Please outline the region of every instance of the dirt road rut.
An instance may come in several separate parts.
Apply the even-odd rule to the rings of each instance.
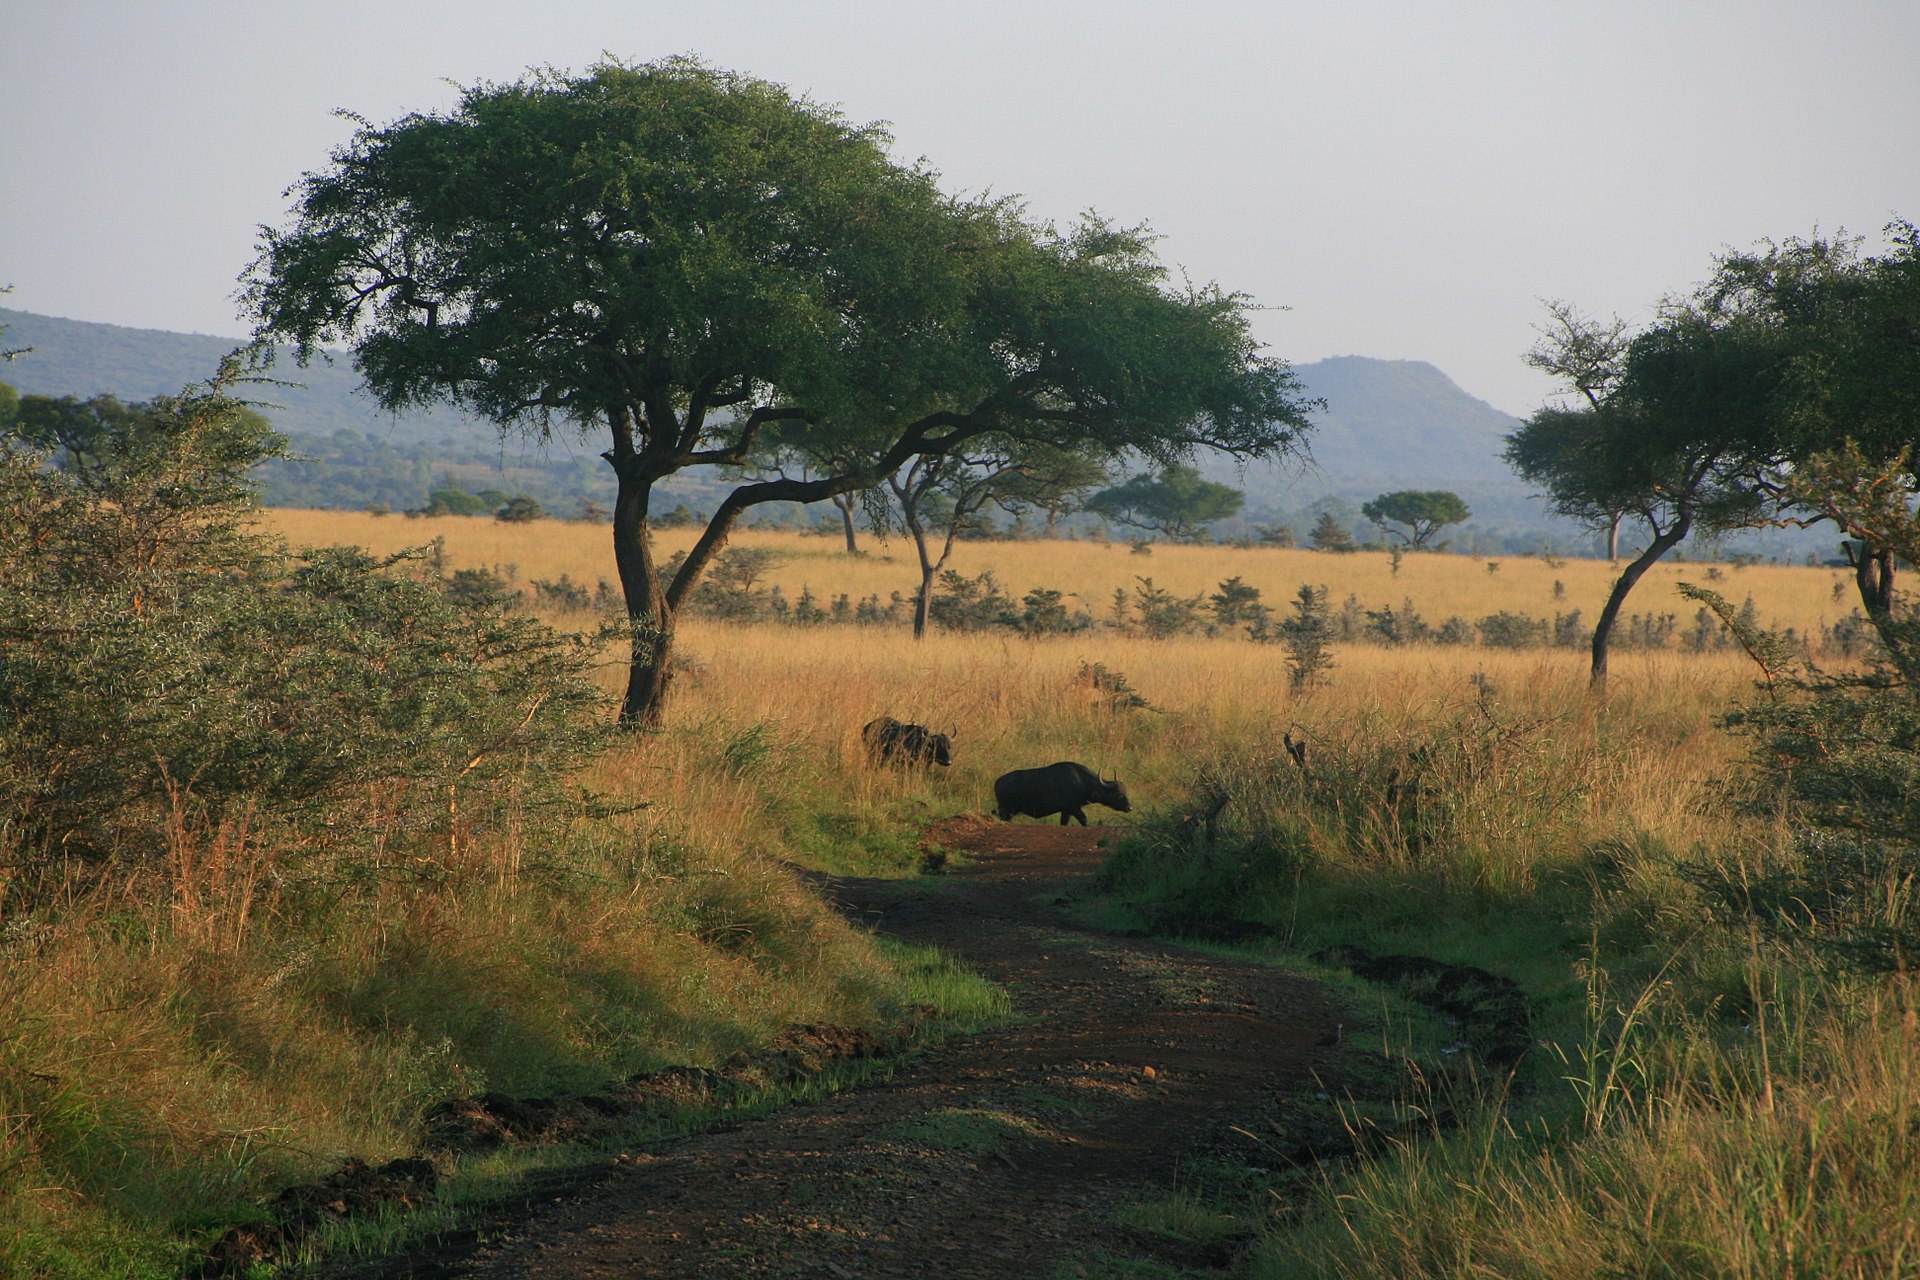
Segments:
[[[952,820],[934,833],[941,845],[966,852],[964,864],[949,874],[903,881],[836,879],[822,886],[852,919],[905,940],[942,948],[1013,991],[1017,1021],[916,1054],[890,1078],[674,1147],[622,1160],[602,1181],[440,1274],[476,1277],[862,1277],[986,1278],[1106,1274],[1102,1261],[1174,1249],[1161,1259],[1184,1266],[1209,1266],[1220,1256],[1178,1257],[1177,1246],[1149,1244],[1115,1221],[1116,1210],[1176,1186],[1183,1167],[1249,1124],[1276,1096],[1311,1090],[1314,1063],[1336,1051],[1321,1043],[1339,1015],[1319,988],[1275,971],[1149,940],[1090,930],[1065,920],[1063,895],[1097,868],[1103,829]]]

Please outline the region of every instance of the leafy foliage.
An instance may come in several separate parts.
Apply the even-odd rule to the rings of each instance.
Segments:
[[[1779,329],[1756,307],[1726,305],[1721,291],[1710,282],[1689,298],[1669,300],[1657,322],[1629,339],[1618,320],[1608,326],[1583,318],[1564,303],[1549,307],[1554,320],[1529,362],[1560,374],[1585,401],[1572,408],[1545,405],[1509,438],[1504,456],[1519,475],[1545,489],[1550,509],[1598,528],[1614,528],[1624,513],[1639,517],[1651,535],[1646,549],[1624,568],[1596,623],[1592,645],[1592,683],[1604,686],[1611,633],[1625,600],[1645,571],[1695,531],[1720,531],[1764,522],[1779,506],[1781,469],[1793,454],[1775,409],[1782,367]]]
[[[531,751],[563,759],[590,748],[588,713],[599,701],[587,679],[588,649],[495,602],[463,606],[409,556],[381,562],[350,548],[291,554],[246,529],[248,466],[279,445],[260,419],[215,385],[146,406],[56,404],[57,434],[38,425],[0,440],[0,610],[0,807],[28,872],[67,858],[148,863],[183,830],[282,829],[284,848],[361,854],[436,833],[444,844],[508,797],[488,787]],[[45,445],[59,441],[58,469],[47,467]],[[473,801],[463,812],[449,801],[458,791]]]
[[[330,341],[350,344],[369,388],[391,408],[451,399],[509,430],[544,438],[560,425],[605,433],[618,483],[613,546],[634,627],[624,721],[656,724],[666,694],[675,616],[744,509],[769,501],[814,502],[868,487],[912,461],[994,435],[1174,463],[1201,444],[1252,457],[1289,447],[1309,425],[1292,371],[1257,352],[1241,297],[1215,288],[1170,287],[1146,232],[1090,218],[1064,235],[1030,224],[1009,201],[949,199],[926,168],[892,162],[885,134],[763,82],[677,58],[637,67],[608,61],[577,77],[541,71],[518,83],[469,87],[453,112],[361,127],[326,168],[298,185],[294,225],[267,233],[246,285],[260,341],[290,340],[303,360]],[[661,588],[645,537],[649,497],[657,481],[700,463],[738,468],[742,476],[671,581]]]
[[[1472,514],[1465,502],[1452,492],[1402,490],[1382,495],[1362,506],[1363,514],[1387,533],[1400,539],[1415,550],[1427,547],[1441,528],[1465,521]],[[1408,525],[1407,533],[1393,528],[1392,524]]]
[[[1231,486],[1204,479],[1193,466],[1170,465],[1157,474],[1140,475],[1092,496],[1086,510],[1123,524],[1183,540],[1195,537],[1205,525],[1236,515],[1244,504],[1246,494]]]
[[[1350,552],[1358,549],[1353,538],[1348,530],[1331,511],[1321,513],[1308,536],[1309,545],[1316,550],[1336,552]]]
[[[1279,638],[1285,646],[1292,685],[1297,688],[1325,682],[1334,664],[1331,648],[1333,624],[1328,612],[1328,589],[1324,586],[1317,588],[1303,583],[1291,604],[1292,613],[1278,624]]]

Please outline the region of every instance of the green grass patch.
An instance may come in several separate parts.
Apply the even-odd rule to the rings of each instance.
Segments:
[[[1122,1226],[1171,1239],[1203,1244],[1224,1242],[1251,1234],[1252,1227],[1246,1220],[1189,1191],[1177,1190],[1164,1196],[1127,1206],[1115,1216]]]
[[[918,874],[921,862],[920,821],[902,818],[891,812],[857,808],[826,808],[794,814],[785,833],[794,856],[806,866],[832,874],[897,877]]]
[[[910,1007],[920,1006],[930,1011],[944,1029],[955,1033],[970,1033],[1014,1016],[1012,1000],[1006,989],[979,976],[945,953],[934,948],[916,946],[877,936],[873,943],[889,962],[891,974],[898,984],[897,999]]]
[[[949,1108],[935,1111],[881,1131],[883,1137],[941,1150],[991,1155],[1023,1140],[1047,1136],[1047,1129],[1035,1120],[1007,1110],[983,1108]]]

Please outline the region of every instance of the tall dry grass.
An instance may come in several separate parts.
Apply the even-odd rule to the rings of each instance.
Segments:
[[[1601,560],[1463,556],[1427,553],[1403,555],[1397,573],[1387,552],[1323,553],[1308,550],[1155,544],[1146,556],[1117,541],[1035,540],[961,543],[949,567],[968,577],[990,570],[1015,600],[1037,586],[1070,592],[1095,617],[1105,616],[1114,589],[1132,589],[1142,576],[1183,597],[1213,593],[1224,579],[1239,576],[1278,608],[1303,584],[1327,585],[1335,608],[1351,593],[1367,608],[1398,607],[1406,599],[1433,624],[1455,615],[1470,620],[1505,610],[1545,618],[1579,608],[1590,625],[1610,592],[1619,568]],[[610,530],[605,526],[546,520],[515,525],[484,517],[422,518],[276,509],[261,513],[264,525],[298,545],[348,543],[385,553],[444,537],[452,566],[512,571],[522,583],[565,576],[588,583],[613,576]],[[1849,572],[1829,567],[1712,564],[1669,559],[1651,568],[1629,599],[1628,611],[1693,617],[1697,607],[1679,597],[1674,584],[1685,580],[1714,588],[1737,605],[1751,594],[1762,625],[1816,635],[1857,608]],[[911,594],[919,585],[912,545],[900,536],[885,544],[867,534],[864,556],[847,556],[837,538],[746,528],[732,534],[732,544],[771,549],[785,558],[768,576],[794,598],[806,587],[818,597]],[[695,530],[659,530],[657,549],[663,559],[692,545]]]
[[[712,1063],[793,1021],[874,1021],[913,998],[912,978],[813,899],[785,863],[908,874],[921,822],[984,805],[1001,770],[1071,757],[1125,778],[1137,802],[1140,860],[1167,887],[1186,856],[1171,821],[1211,785],[1233,789],[1226,836],[1267,853],[1204,873],[1246,875],[1235,909],[1266,912],[1302,944],[1344,940],[1421,950],[1522,975],[1570,1062],[1579,1060],[1585,984],[1597,959],[1627,982],[1648,979],[1700,925],[1681,864],[1771,857],[1778,833],[1727,803],[1743,748],[1715,725],[1752,676],[1727,654],[1620,653],[1606,703],[1591,701],[1581,652],[1338,646],[1331,684],[1292,689],[1280,649],[1229,637],[1150,640],[1101,629],[1061,638],[935,635],[917,643],[901,628],[745,626],[689,618],[680,638],[686,664],[662,734],[622,739],[580,779],[621,814],[568,817],[562,838],[533,840],[510,824],[328,899],[265,876],[244,826],[175,841],[167,895],[76,895],[64,912],[6,922],[0,998],[16,1029],[0,1041],[0,1220],[16,1232],[0,1261],[27,1274],[169,1274],[186,1255],[153,1241],[343,1155],[403,1154],[421,1105],[452,1092],[562,1089],[668,1061]],[[1633,1240],[1701,1240],[1754,1260],[1780,1240],[1832,1270],[1729,1268],[1727,1275],[1871,1273],[1848,1259],[1909,1257],[1899,1230],[1846,1234],[1845,1212],[1879,1223],[1914,1187],[1898,1144],[1878,1140],[1911,1115],[1912,1016],[1896,1001],[1774,1006],[1772,1042],[1807,1046],[1761,1071],[1729,1009],[1764,1005],[1788,966],[1774,957],[1754,984],[1748,956],[1701,944],[1663,971],[1677,993],[1632,1049],[1648,1081],[1600,1132],[1541,1133],[1494,1109],[1484,1128],[1413,1145],[1335,1192],[1315,1236],[1281,1235],[1271,1275],[1555,1274],[1563,1259],[1612,1258],[1618,1274],[1661,1274]],[[1080,591],[1092,610],[1139,575],[1191,595],[1238,575],[1278,603],[1308,581],[1380,608],[1410,597],[1428,618],[1597,607],[1611,576],[1598,562],[1411,556],[1284,551],[1034,542],[967,545],[956,568],[993,571],[1016,596],[1032,585]],[[443,537],[449,567],[512,568],[517,581],[612,576],[605,527],[268,511],[262,520],[296,543],[348,542],[387,552]],[[884,595],[914,585],[904,546],[850,558],[829,540],[746,530],[737,539],[787,555],[773,576],[792,593]],[[1751,591],[1762,618],[1810,631],[1848,612],[1830,569],[1726,566],[1715,586],[1737,601]],[[926,776],[868,767],[858,729],[884,713],[956,733],[956,765]],[[1433,807],[1411,818],[1383,804],[1388,776],[1423,754]],[[1707,575],[1690,564],[1655,570],[1634,607],[1672,609],[1671,579]],[[1148,706],[1119,711],[1086,674],[1093,665],[1124,675]],[[1312,788],[1276,742],[1284,731],[1309,742]],[[601,674],[610,692],[625,678],[616,655]],[[1771,1214],[1800,1225],[1768,1236]],[[662,533],[666,555],[692,535]],[[1758,1160],[1772,1181],[1741,1181]]]

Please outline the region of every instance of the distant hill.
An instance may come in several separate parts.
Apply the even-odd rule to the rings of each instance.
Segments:
[[[64,319],[0,308],[7,348],[29,347],[32,353],[0,368],[0,377],[24,394],[90,396],[107,393],[129,401],[176,393],[186,385],[212,377],[223,357],[246,343],[245,339],[142,329]],[[341,429],[375,433],[397,444],[489,430],[447,410],[390,415],[358,390],[361,379],[345,359],[301,369],[286,355],[272,373],[301,386],[260,386],[248,396],[272,403],[269,413],[281,430],[295,436],[325,436]]]
[[[1359,515],[1359,504],[1384,492],[1405,488],[1453,490],[1468,502],[1474,518],[1452,533],[1456,547],[1506,555],[1552,547],[1570,555],[1592,553],[1594,537],[1569,522],[1553,519],[1499,458],[1504,441],[1519,420],[1468,394],[1431,363],[1338,356],[1295,367],[1309,393],[1328,402],[1308,443],[1311,462],[1258,463],[1241,472],[1226,457],[1209,460],[1203,470],[1248,492],[1245,515],[1217,531],[1228,537],[1257,524],[1290,524],[1303,535],[1322,510],[1332,510],[1366,539],[1379,536]],[[275,505],[357,508],[376,502],[398,509],[423,505],[428,489],[445,477],[474,492],[488,488],[532,496],[557,515],[571,513],[583,499],[611,506],[613,482],[595,440],[559,439],[543,450],[499,435],[490,425],[447,409],[388,414],[359,388],[359,377],[345,359],[301,369],[283,357],[276,375],[305,385],[259,387],[253,395],[306,460],[272,466],[263,473],[266,501]],[[0,368],[0,376],[23,393],[148,399],[206,378],[242,339],[120,327],[0,309],[7,347],[32,347],[32,353]],[[689,475],[666,486],[665,501],[711,511],[725,487],[714,477]]]
[[[1232,463],[1220,459],[1207,468],[1215,478],[1239,484],[1248,492],[1248,518],[1263,523],[1292,523],[1302,534],[1321,510],[1330,509],[1369,538],[1380,536],[1359,514],[1359,504],[1383,493],[1401,489],[1444,489],[1460,494],[1475,514],[1463,529],[1449,531],[1456,541],[1472,533],[1502,551],[1535,549],[1548,542],[1564,549],[1586,542],[1587,535],[1575,525],[1551,518],[1499,458],[1506,438],[1520,421],[1463,391],[1439,369],[1425,362],[1342,355],[1295,367],[1310,394],[1327,403],[1314,417],[1315,429],[1307,442],[1310,463],[1256,463],[1237,478]]]

